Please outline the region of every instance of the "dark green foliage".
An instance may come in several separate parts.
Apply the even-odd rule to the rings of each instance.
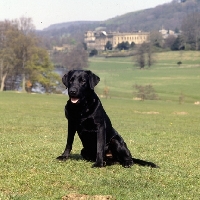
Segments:
[[[105,50],[112,50],[113,46],[112,48],[112,43],[109,41],[108,41],[105,46]]]
[[[136,44],[133,42],[132,42],[130,46],[130,48],[134,48]]]
[[[89,54],[90,57],[97,55],[98,55],[98,51],[95,49],[91,50],[91,52]]]
[[[176,63],[180,66],[182,63],[180,60],[179,62]]]
[[[145,67],[145,49],[143,48],[141,47],[143,46],[139,47],[137,52],[136,63],[141,69]]]
[[[127,42],[123,42],[118,44],[117,47],[119,50],[128,50],[130,47],[130,45],[128,41]]]
[[[184,50],[185,48],[185,42],[183,37],[182,36],[178,36],[174,42],[171,47],[171,50]]]

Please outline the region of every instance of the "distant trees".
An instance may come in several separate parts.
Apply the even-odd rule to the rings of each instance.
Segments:
[[[135,55],[134,56],[134,60],[136,64],[136,65],[140,67],[140,69],[142,69],[147,65],[149,67],[153,66],[151,65],[156,61],[153,59],[153,55],[152,44],[150,43],[144,43],[139,46],[138,47]]]
[[[131,42],[130,48],[134,49],[132,48],[134,48],[136,44],[133,42]]]
[[[146,50],[144,45],[140,45],[142,46],[138,47],[136,55],[136,57],[135,62],[136,60],[136,65],[137,65],[141,68],[139,69],[143,69],[144,68],[146,64],[145,59],[145,52]]]
[[[95,49],[91,50],[91,52],[89,54],[90,57],[97,55],[98,55],[98,51]]]
[[[117,49],[122,50],[128,50],[130,47],[130,45],[128,41],[120,43],[117,45]]]
[[[6,20],[0,23],[0,91],[3,91],[5,87],[9,85],[10,89],[14,89],[20,85],[23,91],[25,91],[27,87],[33,87],[36,82],[41,84],[45,88],[49,90],[51,86],[53,86],[58,79],[58,76],[53,72],[54,68],[50,61],[48,53],[46,50],[41,48],[38,42],[38,38],[36,36],[34,32],[34,26],[32,22],[31,18],[25,18],[23,17],[18,20],[14,20],[10,21]]]
[[[63,66],[67,69],[69,70],[70,69],[83,69],[88,67],[88,55],[87,51],[85,51],[83,47],[81,46],[83,45],[78,45],[77,47],[73,48],[70,52],[64,53],[63,52],[62,62]]]
[[[200,48],[200,14],[199,12],[195,12],[189,15],[184,19],[183,19],[182,23],[182,27],[183,35],[185,38],[186,42],[189,46],[188,48],[195,50],[199,50]]]
[[[182,35],[179,35],[174,41],[171,46],[171,50],[184,50],[185,48],[185,43],[184,39]]]
[[[112,50],[113,47],[111,42],[109,41],[108,40],[105,46],[105,50]]]
[[[150,41],[153,46],[161,48],[162,46],[163,48],[163,38],[161,33],[157,31],[151,31],[150,36]]]
[[[165,39],[163,47],[166,48],[171,49],[172,45],[174,44],[177,38],[173,35],[170,35]]]

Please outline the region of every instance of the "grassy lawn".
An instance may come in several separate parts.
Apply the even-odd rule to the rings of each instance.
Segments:
[[[70,193],[74,193],[94,195],[111,195],[118,199],[199,199],[199,187],[200,183],[199,168],[200,163],[199,160],[200,151],[199,144],[200,137],[199,132],[200,128],[199,119],[199,106],[189,103],[180,105],[176,102],[154,101],[139,101],[116,99],[102,99],[103,104],[112,121],[113,125],[120,133],[124,138],[134,157],[148,160],[154,162],[160,166],[160,169],[153,169],[146,167],[141,167],[136,165],[129,169],[116,165],[98,169],[91,168],[92,163],[84,161],[79,155],[81,148],[81,144],[78,138],[76,137],[72,154],[71,159],[64,163],[56,161],[55,158],[62,153],[65,145],[67,124],[63,110],[67,97],[63,95],[43,95],[23,94],[8,92],[4,92],[0,94],[0,156],[1,160],[0,165],[0,199],[59,199],[63,196]]]
[[[119,165],[108,166],[100,169],[91,168],[92,163],[84,161],[79,154],[82,148],[81,143],[76,135],[71,158],[66,162],[58,162],[55,158],[63,152],[66,143],[67,123],[64,114],[64,107],[68,97],[63,95],[53,95],[25,94],[13,92],[0,92],[0,200],[53,199],[59,199],[70,193],[94,195],[111,195],[118,200],[143,199],[188,199],[199,199],[200,193],[199,187],[200,183],[200,175],[199,171],[200,161],[200,133],[200,105],[194,105],[194,101],[200,101],[199,87],[200,83],[200,52],[167,52],[156,54],[156,64],[149,69],[140,70],[133,66],[131,58],[94,58],[90,59],[90,69],[100,76],[101,81],[96,88],[97,93],[101,95],[105,86],[109,86],[111,99],[101,99],[104,107],[111,120],[113,125],[125,140],[131,152],[134,157],[151,161],[159,165],[159,170],[135,165],[129,169],[124,168]],[[155,101],[133,101],[133,84],[152,84],[161,100]],[[181,92],[184,96],[184,102],[180,105],[178,101]],[[176,63],[181,60],[183,64],[179,68]]]

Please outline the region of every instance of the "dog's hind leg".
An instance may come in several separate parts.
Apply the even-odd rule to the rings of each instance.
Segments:
[[[130,153],[129,149],[128,149],[126,144],[122,138],[118,135],[116,135],[116,136],[112,138],[109,145],[109,149],[110,149],[112,153],[113,159],[118,161],[123,165],[121,166],[128,168],[126,167],[130,167],[134,164],[131,153]]]

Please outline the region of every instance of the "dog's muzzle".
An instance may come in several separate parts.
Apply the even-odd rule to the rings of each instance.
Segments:
[[[72,103],[77,103],[79,99],[77,96],[78,90],[74,87],[69,90],[69,95]]]

